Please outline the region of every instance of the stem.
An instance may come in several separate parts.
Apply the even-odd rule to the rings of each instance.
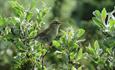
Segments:
[[[67,52],[68,60],[68,70],[71,69],[69,67],[70,57],[69,52]]]
[[[42,51],[42,56],[41,56],[42,57],[42,70],[44,70],[44,55]],[[41,47],[43,47],[41,42]],[[44,49],[44,48],[43,48]]]
[[[44,64],[44,59],[45,55],[49,52],[47,50],[44,55],[42,52],[42,70],[44,70],[44,66],[43,68]]]
[[[42,52],[42,57],[41,55],[42,62],[41,60],[42,64],[42,70],[44,70],[44,58],[48,52],[47,50],[44,55],[44,52]],[[44,49],[43,45],[41,44],[42,49]]]
[[[42,70],[44,70],[44,60],[43,62],[44,57],[42,55]]]

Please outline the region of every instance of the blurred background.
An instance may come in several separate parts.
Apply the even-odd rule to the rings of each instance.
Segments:
[[[83,37],[87,40],[82,44],[87,45],[88,45],[88,42],[93,42],[95,40],[101,39],[101,34],[96,32],[97,27],[94,25],[93,25],[91,20],[92,20],[93,15],[93,11],[97,10],[101,10],[100,11],[104,8],[106,8],[107,11],[110,12],[112,11],[115,5],[115,0],[18,0],[19,3],[25,7],[25,9],[29,9],[31,7],[38,7],[36,8],[48,7],[50,9],[48,13],[45,18],[45,23],[47,23],[51,20],[55,18],[59,18],[64,21],[65,25],[64,23],[63,27],[69,26],[67,27],[72,26],[76,27],[75,28],[75,29],[80,28],[86,29],[85,34]],[[0,69],[7,70],[9,69],[10,65],[9,66],[10,60],[14,54],[13,53],[10,49],[14,49],[16,48],[11,48],[6,44],[7,47],[3,48],[5,47],[0,47],[0,65]],[[0,0],[0,16],[5,17],[9,17],[13,16],[12,12],[10,8],[9,3],[10,0]],[[2,42],[0,42],[0,46],[2,45]]]
[[[93,16],[92,13],[93,11],[99,9],[97,10],[102,10],[104,8],[108,9],[106,10],[108,11],[112,11],[115,4],[115,0],[70,0],[72,1],[66,0],[46,0],[48,1],[44,0],[33,0],[35,1],[29,0],[17,0],[21,3],[19,4],[23,4],[24,7],[28,8],[32,5],[34,5],[39,8],[44,4],[42,3],[43,1],[46,6],[51,8],[50,13],[48,13],[52,18],[54,17],[69,18],[73,19],[77,22],[83,20],[83,21],[87,21],[91,20],[92,16]],[[8,1],[11,1],[9,0],[0,0],[0,14],[3,16],[9,16],[11,15],[11,11],[10,13],[9,8]]]

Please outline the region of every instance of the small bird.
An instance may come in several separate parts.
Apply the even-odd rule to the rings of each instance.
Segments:
[[[54,39],[55,39],[58,33],[61,22],[57,21],[59,20],[56,20],[52,21],[48,28],[43,31],[35,36],[34,39],[43,43],[49,43]]]

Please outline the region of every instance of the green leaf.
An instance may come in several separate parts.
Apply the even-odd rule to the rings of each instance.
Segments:
[[[110,19],[109,21],[109,25],[110,29],[113,27],[115,27],[115,20]]]
[[[32,29],[29,34],[29,37],[34,37],[36,35],[37,31],[38,30],[34,30]]]
[[[36,8],[37,14],[37,22],[40,23],[42,22],[40,21],[42,21],[44,17],[47,13],[49,9],[45,7],[46,8],[40,9]]]
[[[18,26],[20,25],[18,23],[20,22],[20,18],[14,17],[9,18],[7,19],[7,23],[12,24]]]
[[[62,52],[57,50],[53,53],[56,55],[57,54],[62,54]]]
[[[78,70],[73,66],[72,66],[72,70]]]
[[[40,15],[39,13],[40,17],[44,17],[46,15],[47,11],[48,10],[44,8],[43,10],[40,10]]]
[[[30,21],[33,15],[32,12],[27,12],[26,19],[28,21]]]
[[[54,40],[53,41],[53,45],[57,47],[61,46],[60,45],[60,43],[58,41]]]
[[[106,19],[107,13],[105,8],[104,7],[101,13],[101,17],[103,21]]]
[[[97,40],[94,42],[94,46],[95,50],[98,50],[99,48],[99,44]]]
[[[85,30],[83,29],[79,29],[78,32],[77,36],[78,38],[82,36],[85,32]]]
[[[23,16],[24,16],[24,9],[22,5],[21,5],[16,1],[9,1],[9,5],[10,4],[13,11],[15,15],[20,17]]]
[[[5,19],[1,17],[0,18],[0,26],[3,26],[5,23]]]
[[[102,20],[96,17],[93,17],[92,19],[93,21],[98,27],[103,28],[104,28],[103,22],[101,21]]]
[[[70,59],[73,60],[74,58],[75,53],[71,52],[70,55]]]
[[[75,41],[74,46],[74,48],[78,48],[78,43],[77,45]]]
[[[78,70],[82,70],[82,66],[81,65],[78,69]]]
[[[99,17],[101,16],[101,14],[99,10],[95,10],[93,13],[94,16]]]
[[[95,51],[93,47],[91,47],[90,43],[88,47],[87,46],[87,51],[89,54],[93,54],[94,56],[95,52]]]
[[[105,21],[107,13],[105,7],[100,14],[100,11],[97,10],[93,12],[93,16],[94,15],[96,16],[92,18],[93,21],[98,27],[103,28],[105,27],[103,23],[103,21]]]
[[[81,47],[79,51],[78,50],[78,55],[77,60],[78,60],[82,59],[83,55],[83,51]]]

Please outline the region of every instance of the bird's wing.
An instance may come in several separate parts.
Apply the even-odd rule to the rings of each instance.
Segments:
[[[42,39],[46,38],[47,35],[49,31],[48,27],[47,29],[46,29],[43,31],[37,34],[34,38],[35,39],[39,39],[40,37],[40,39],[44,38]]]
[[[46,29],[37,35],[41,36],[46,35],[49,33],[50,29],[51,28],[48,28]]]

